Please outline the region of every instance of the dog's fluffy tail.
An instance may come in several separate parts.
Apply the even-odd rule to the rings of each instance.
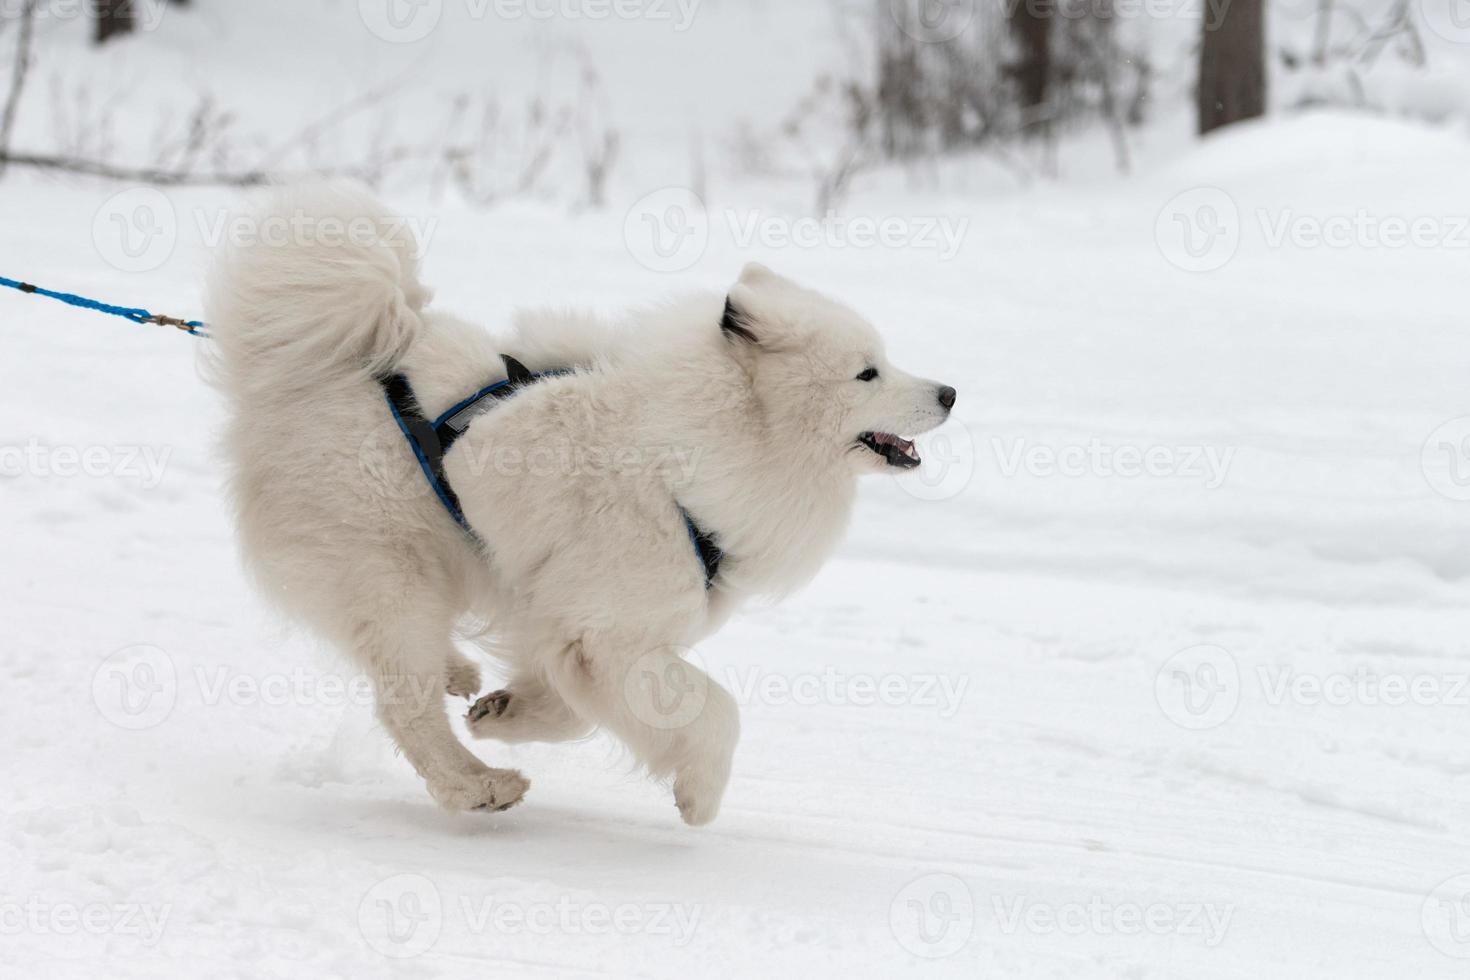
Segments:
[[[339,182],[273,190],[229,225],[229,240],[209,276],[206,318],[215,340],[213,379],[235,397],[250,397],[252,387],[311,385],[327,374],[380,372],[398,361],[423,330],[421,311],[430,295],[418,280],[418,244],[406,223],[389,213],[365,191]]]

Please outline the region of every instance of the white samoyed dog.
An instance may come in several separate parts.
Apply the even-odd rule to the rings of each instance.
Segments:
[[[294,233],[228,249],[210,275],[208,313],[217,348],[211,374],[232,410],[225,444],[244,559],[272,600],[356,661],[374,680],[379,718],[438,803],[453,810],[502,810],[519,802],[530,784],[518,771],[488,767],[455,737],[444,695],[474,700],[466,721],[473,736],[507,742],[572,740],[603,727],[627,745],[654,778],[669,779],[683,821],[700,826],[717,816],[740,727],[733,697],[682,656],[747,598],[780,596],[811,579],[838,542],[849,519],[858,476],[918,465],[909,437],[943,423],[955,400],[953,388],[907,374],[887,361],[878,332],[851,309],[752,263],[726,295],[695,295],[611,321],[572,312],[527,313],[502,337],[432,308],[417,275],[417,246],[399,221],[359,189],[325,185],[272,191],[251,221]],[[454,643],[469,635],[501,662],[508,676],[503,688],[480,698],[480,670]],[[433,422],[454,409],[457,438],[438,453]],[[493,396],[463,407],[468,396],[494,385]]]

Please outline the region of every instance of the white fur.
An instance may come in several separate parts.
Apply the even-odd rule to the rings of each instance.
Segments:
[[[654,776],[672,778],[676,802],[687,823],[704,824],[718,813],[740,725],[732,697],[680,656],[749,596],[785,594],[814,576],[846,526],[859,473],[888,466],[854,439],[868,429],[913,434],[944,420],[934,383],[909,377],[886,363],[877,333],[853,311],[757,266],[748,266],[729,295],[755,342],[720,331],[725,296],[695,296],[610,323],[572,312],[527,314],[504,339],[426,307],[429,293],[418,283],[414,246],[380,205],[349,187],[321,186],[273,193],[256,217],[291,214],[373,223],[391,240],[242,246],[223,256],[211,277],[208,315],[218,348],[215,379],[232,404],[227,447],[243,552],[268,594],[371,671],[378,685],[380,718],[438,802],[453,809],[503,808],[518,802],[528,785],[519,772],[488,768],[459,742],[448,723],[443,696],[478,694],[479,670],[454,648],[454,632],[469,620],[484,623],[490,646],[510,671],[506,689],[487,696],[470,712],[473,735],[507,741],[572,739],[602,726],[624,741]],[[455,524],[430,490],[373,377],[389,369],[406,373],[429,417],[504,374],[502,350],[537,370],[574,367],[573,374],[542,380],[479,416],[447,456],[446,473],[485,552]],[[679,508],[716,536],[727,557],[710,591]],[[881,372],[873,382],[855,380],[870,365]]]

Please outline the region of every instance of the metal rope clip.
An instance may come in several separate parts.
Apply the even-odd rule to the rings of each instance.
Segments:
[[[146,322],[167,326],[173,326],[181,330],[188,332],[194,332],[194,327],[189,321],[160,314],[155,314],[145,319]]]

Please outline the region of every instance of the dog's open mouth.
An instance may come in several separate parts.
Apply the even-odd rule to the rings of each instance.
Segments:
[[[871,431],[862,433],[858,438],[859,443],[885,459],[890,466],[901,468],[910,468],[917,467],[921,461],[913,442],[890,433]]]

